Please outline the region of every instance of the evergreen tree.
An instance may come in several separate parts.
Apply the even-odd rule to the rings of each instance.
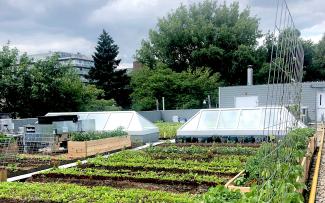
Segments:
[[[129,95],[130,91],[129,87],[130,79],[127,75],[125,70],[118,70],[117,68],[121,60],[117,58],[119,48],[114,42],[110,35],[104,30],[100,36],[96,47],[96,51],[93,56],[94,62],[94,67],[90,69],[88,79],[100,89],[104,90],[104,93],[101,99],[114,99],[118,105],[124,108],[129,107],[130,103]]]

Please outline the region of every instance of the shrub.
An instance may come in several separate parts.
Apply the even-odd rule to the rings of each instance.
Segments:
[[[180,127],[181,127],[182,123],[174,122],[164,122],[160,121],[155,123],[155,125],[159,128],[160,138],[163,139],[171,139],[176,137],[177,131]]]
[[[246,167],[246,180],[258,183],[252,188],[252,192],[245,195],[244,202],[303,202],[303,197],[298,191],[304,188],[303,184],[297,181],[297,177],[302,177],[303,170],[300,164],[302,158],[306,153],[309,139],[315,132],[313,129],[308,128],[296,129],[290,132],[281,140],[276,143],[267,143],[263,144],[256,154],[247,160]]]
[[[70,140],[75,141],[85,141],[102,139],[112,137],[116,137],[120,136],[127,135],[127,131],[126,133],[122,128],[118,128],[118,129],[111,131],[100,132],[96,131],[88,132],[74,132],[70,134]]]

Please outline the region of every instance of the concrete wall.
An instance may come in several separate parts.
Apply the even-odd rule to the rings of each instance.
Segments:
[[[152,122],[157,122],[155,121],[162,120],[168,122],[172,122],[173,120],[172,121],[173,116],[177,116],[181,118],[186,118],[184,119],[188,120],[197,113],[200,109],[183,109],[181,110],[174,110],[156,111],[139,111],[138,113],[140,114],[147,119]]]
[[[139,111],[136,113],[138,113],[148,120],[152,122],[159,121],[157,120],[162,120],[162,117],[160,111]]]
[[[275,104],[278,104],[280,100],[280,96],[282,96],[283,90],[283,86],[286,90],[284,101],[287,104],[288,92],[287,88],[291,88],[288,83],[284,86],[280,84],[281,85],[273,85],[272,87],[268,87],[268,85],[239,86],[223,87],[219,87],[219,108],[235,108],[235,97],[246,96],[258,96],[258,106],[263,106]],[[325,82],[306,82],[302,84],[301,101],[301,106],[305,106],[308,107],[308,120],[311,122],[315,122],[316,118],[316,100],[317,92],[320,91],[325,92]]]

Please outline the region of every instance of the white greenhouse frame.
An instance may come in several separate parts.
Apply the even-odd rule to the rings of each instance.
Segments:
[[[252,136],[275,135],[284,136],[292,129],[299,127],[306,127],[303,123],[299,121],[284,107],[275,107],[236,108],[203,109],[197,113],[180,128],[178,129],[177,134],[178,137],[196,137],[219,136]]]
[[[98,112],[62,112],[48,113],[44,116],[74,115],[78,115],[79,120],[84,120],[95,119],[95,127],[96,131],[111,131],[121,127],[127,132],[131,135],[138,135],[155,134],[159,133],[158,128],[152,123],[143,117],[135,111],[102,111]]]

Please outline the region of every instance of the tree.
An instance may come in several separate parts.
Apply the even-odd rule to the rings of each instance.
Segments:
[[[98,43],[96,47],[96,51],[93,56],[94,62],[94,67],[90,69],[88,78],[92,84],[95,84],[97,88],[105,90],[103,96],[98,99],[108,99],[106,100],[114,99],[117,103],[119,105],[125,108],[130,106],[130,101],[129,97],[130,91],[129,85],[130,79],[127,75],[125,70],[118,70],[117,68],[121,60],[120,59],[116,59],[119,53],[118,49],[119,49],[112,39],[104,29],[98,40]]]
[[[120,111],[121,109],[121,107],[117,106],[116,102],[113,99],[109,100],[99,99],[101,100],[95,100],[91,101],[83,106],[81,109],[81,111],[88,111],[86,112],[95,111]]]
[[[307,60],[307,64],[305,70],[304,80],[307,81],[318,81],[325,80],[325,34],[324,34],[321,40],[315,45],[310,41],[306,41],[304,44],[305,58],[305,63]],[[306,57],[307,54],[307,59]]]
[[[17,49],[11,49],[8,45],[3,47],[0,53],[0,68],[1,72],[0,91],[0,111],[11,113],[13,117],[28,117],[41,116],[48,112],[67,111],[78,111],[86,104],[95,100],[101,91],[96,88],[92,85],[86,85],[81,82],[79,77],[73,68],[69,65],[63,65],[58,60],[58,56],[54,56],[46,60],[42,60],[33,62],[25,54],[20,57]]]
[[[217,98],[218,87],[220,86],[220,78],[218,73],[213,74],[207,68],[203,68],[194,70],[189,70],[178,73],[172,70],[165,65],[160,63],[158,63],[154,69],[146,67],[133,72],[132,75],[131,85],[133,88],[133,92],[131,95],[133,103],[133,109],[138,110],[151,110],[156,108],[156,99],[162,100],[160,99],[165,96],[165,105],[167,109],[201,108],[203,107],[202,102],[209,94],[213,103]]]
[[[149,31],[149,39],[143,41],[141,47],[136,54],[136,60],[150,68],[154,68],[158,62],[164,63],[173,70],[177,72],[181,72],[189,68],[194,70],[198,67],[205,67],[210,68],[213,73],[219,72],[227,85],[246,84],[246,74],[241,74],[246,70],[248,65],[255,63],[254,57],[257,44],[257,38],[261,36],[258,27],[258,19],[250,16],[249,9],[245,9],[240,13],[238,3],[234,3],[227,7],[226,3],[218,5],[216,1],[206,0],[203,3],[193,4],[188,7],[182,5],[174,11],[170,13],[166,17],[159,19],[156,30],[153,29]]]

